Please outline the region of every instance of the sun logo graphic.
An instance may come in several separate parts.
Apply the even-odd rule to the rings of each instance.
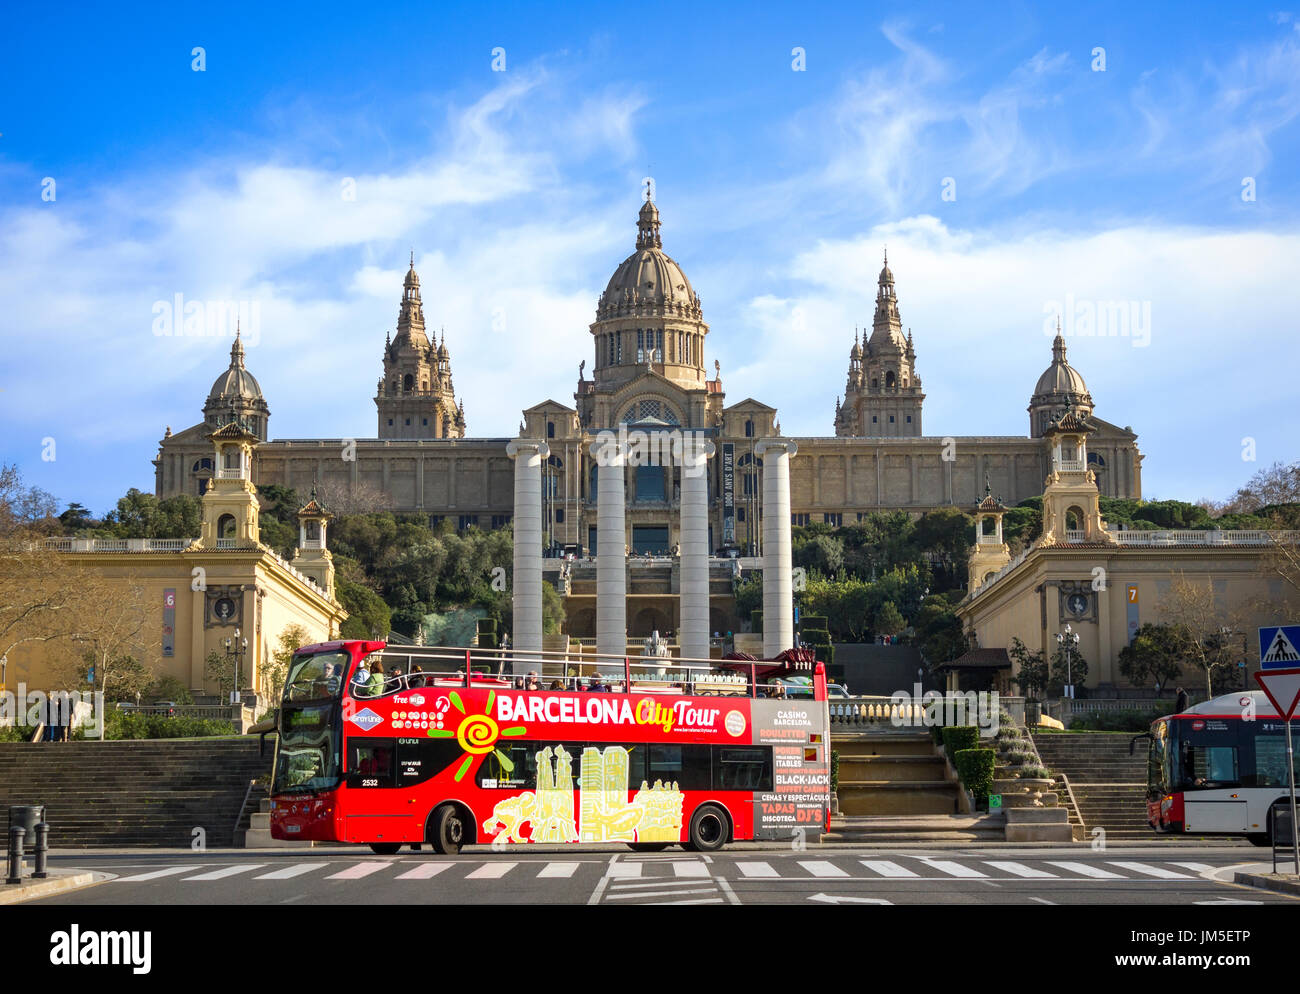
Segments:
[[[449,738],[454,736],[465,754],[454,776],[456,783],[461,781],[476,757],[494,752],[504,770],[511,773],[515,766],[510,757],[495,747],[500,737],[517,737],[525,734],[525,727],[517,726],[501,729],[491,714],[495,698],[495,691],[489,692],[483,714],[468,714],[459,694],[453,691],[448,694],[449,702],[463,717],[454,731],[447,728],[429,728],[428,736],[438,738]]]

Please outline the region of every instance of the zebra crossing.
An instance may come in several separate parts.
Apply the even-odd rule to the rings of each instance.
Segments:
[[[334,858],[279,864],[265,861],[209,863],[194,862],[123,873],[115,878],[118,885],[163,881],[198,885],[226,881],[261,885],[294,880],[323,880],[345,884],[389,881],[446,883],[452,879],[489,885],[526,879],[568,881],[582,874],[598,879],[596,899],[601,903],[656,899],[680,903],[731,903],[734,899],[730,885],[878,880],[898,883],[932,881],[1120,881],[1171,882],[1197,879],[1215,867],[1202,862],[1122,859],[1073,860],[1056,858],[1012,859],[955,854],[946,858],[892,853],[885,858],[833,854],[775,855],[762,852],[709,857],[692,854],[614,855],[582,854],[576,857],[548,859],[486,859],[469,856],[436,859]]]

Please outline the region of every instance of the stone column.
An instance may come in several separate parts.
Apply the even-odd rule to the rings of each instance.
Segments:
[[[597,653],[623,657],[626,651],[626,557],[624,469],[627,457],[626,444],[612,432],[602,432],[589,448],[597,466]],[[613,660],[603,660],[604,666],[613,667]]]
[[[541,465],[550,452],[545,442],[519,438],[508,443],[506,452],[515,462],[513,529],[513,594],[512,671],[517,675],[525,674],[531,663],[536,670],[539,657],[530,660],[520,653],[540,652],[542,648],[542,564]]]
[[[681,460],[680,531],[680,613],[679,643],[681,656],[685,658],[708,659],[709,653],[708,495],[707,459],[715,453],[713,442],[687,431],[683,440]]]
[[[793,646],[792,566],[789,467],[790,458],[798,451],[794,441],[783,439],[765,439],[756,446],[756,454],[763,459],[763,591],[764,657],[770,658]]]

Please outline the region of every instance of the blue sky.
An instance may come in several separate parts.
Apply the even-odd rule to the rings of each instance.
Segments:
[[[413,249],[430,326],[443,326],[471,435],[513,435],[522,409],[548,397],[570,403],[598,293],[633,244],[642,178],[654,177],[665,245],[700,293],[730,403],[751,396],[777,406],[787,435],[829,435],[856,325],[869,324],[882,246],[888,243],[904,324],[914,330],[928,435],[1027,434],[1027,398],[1050,357],[1049,325],[1056,308],[1118,300],[1151,318],[1116,335],[1068,335],[1069,359],[1085,376],[1101,417],[1139,432],[1147,497],[1225,497],[1263,464],[1298,459],[1294,412],[1300,207],[1300,31],[1293,13],[1265,5],[922,6],[812,5],[566,5],[561,14],[526,5],[316,5],[225,5],[212,11],[11,6],[0,48],[0,327],[6,358],[0,378],[0,460],[19,463],[29,481],[102,513],[131,485],[151,491],[158,438],[197,422],[207,389],[229,359],[226,335],[155,335],[155,304],[165,301],[257,302],[258,322],[246,358],[270,402],[272,437],[373,437],[382,339],[395,323],[403,269]],[[205,71],[192,70],[194,46],[204,48]],[[505,50],[505,72],[491,70],[496,47]]]

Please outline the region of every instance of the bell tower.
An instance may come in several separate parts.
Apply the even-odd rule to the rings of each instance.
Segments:
[[[1040,545],[1052,545],[1081,542],[1113,544],[1114,540],[1106,530],[1100,514],[1098,489],[1095,474],[1087,466],[1087,436],[1094,429],[1091,424],[1071,411],[1067,411],[1047,426],[1043,434],[1051,446],[1051,471],[1046,479],[1043,497],[1043,524]]]
[[[310,499],[297,513],[300,529],[300,539],[291,564],[314,582],[327,597],[332,598],[335,571],[331,555],[326,542],[326,529],[333,516],[319,503],[314,486]]]
[[[383,377],[379,382],[375,400],[378,410],[378,437],[382,439],[428,439],[464,437],[466,427],[463,406],[456,405],[449,358],[444,332],[441,343],[430,340],[426,333],[418,276],[414,269],[413,256],[404,281],[396,337],[386,339],[383,363]]]
[[[1003,538],[1002,519],[1008,508],[993,496],[986,478],[986,495],[976,506],[974,514],[976,529],[975,544],[972,549],[969,562],[968,591],[972,593],[991,576],[1003,568],[1011,560],[1010,551]]]
[[[251,477],[253,450],[259,438],[239,422],[232,421],[207,436],[215,446],[215,470],[210,485],[202,498],[202,513],[200,547],[208,549],[254,549],[260,546],[258,515],[259,503]]]

